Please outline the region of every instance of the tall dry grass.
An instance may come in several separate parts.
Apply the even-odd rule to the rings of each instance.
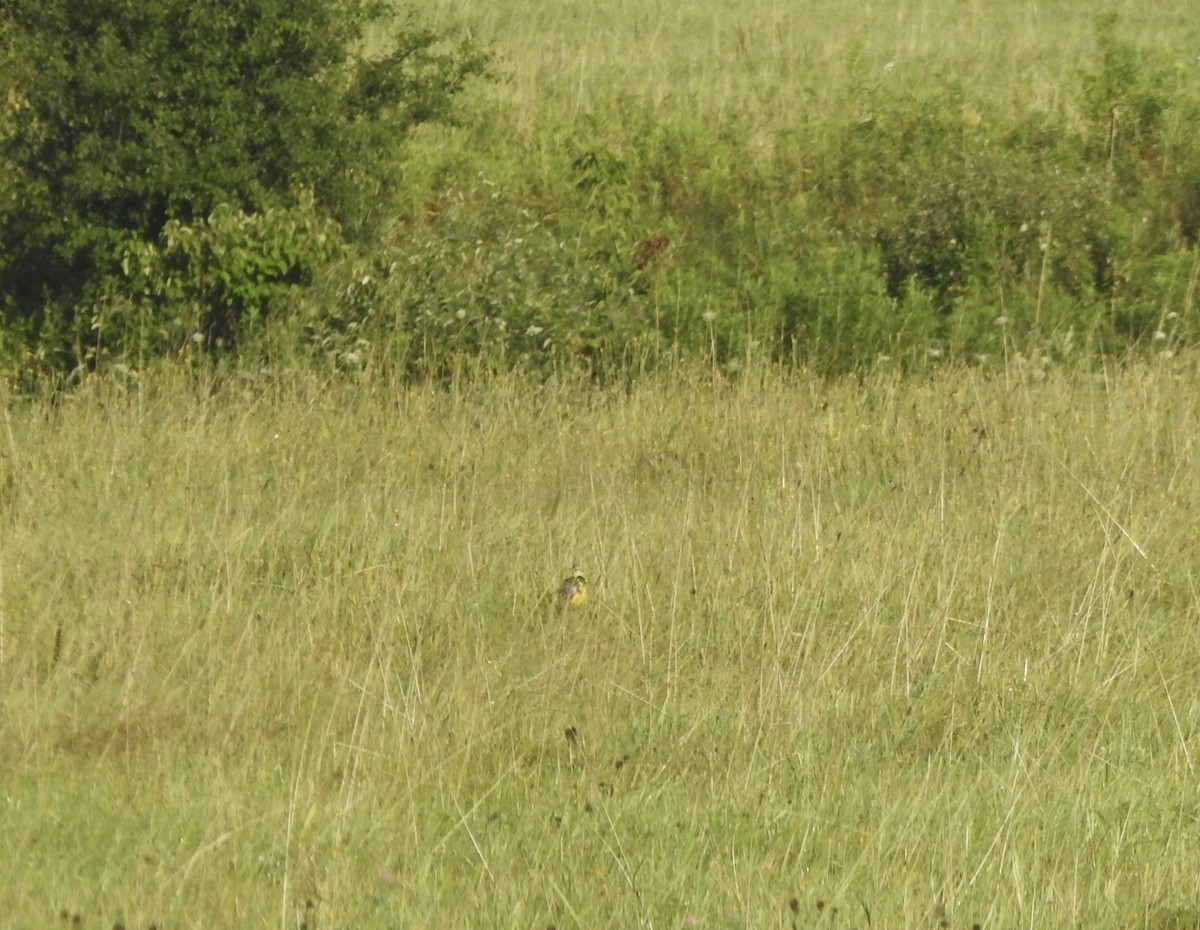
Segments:
[[[761,373],[734,384],[692,372],[622,390],[505,379],[442,390],[257,381],[206,387],[151,375],[135,386],[98,385],[52,406],[7,404],[3,436],[0,667],[6,905],[11,926],[44,926],[79,915],[84,925],[377,927],[528,926],[1187,926],[1197,918],[1195,557],[1197,372],[1179,359],[1098,372],[952,370],[922,379],[877,376],[839,383]],[[591,606],[564,619],[543,600],[574,560],[593,580]]]

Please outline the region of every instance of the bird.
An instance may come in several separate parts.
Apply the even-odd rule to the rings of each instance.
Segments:
[[[583,572],[579,567],[575,566],[561,584],[556,595],[559,606],[564,610],[581,607],[586,603],[588,582]]]

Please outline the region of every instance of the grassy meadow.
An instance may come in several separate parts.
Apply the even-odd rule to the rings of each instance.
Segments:
[[[1097,307],[1149,344],[1148,351],[1089,353],[1074,298],[1093,268],[1054,267],[1092,187],[1053,187],[1057,202],[986,161],[995,113],[1071,112],[1067,86],[1096,55],[1095,11],[1081,3],[775,2],[629,3],[431,0],[421,15],[473,26],[496,47],[502,80],[467,99],[461,128],[423,128],[406,154],[409,185],[378,246],[383,257],[304,299],[352,306],[309,325],[332,363],[200,374],[204,365],[113,365],[67,392],[0,395],[0,926],[16,928],[633,928],[1043,928],[1195,930],[1200,927],[1200,719],[1197,556],[1200,552],[1200,373],[1193,355],[1200,256],[1194,244],[1162,246],[1144,283],[1120,264]],[[1028,291],[966,291],[962,326],[973,354],[942,353],[923,330],[906,343],[919,364],[856,356],[819,378],[804,357],[774,358],[750,323],[766,306],[837,311],[792,328],[825,353],[854,342],[853,313],[881,347],[904,321],[865,250],[836,252],[861,230],[821,211],[875,187],[870,171],[908,140],[899,117],[853,150],[860,104],[884,82],[925,90],[954,75],[952,140],[965,137],[961,184],[984,178],[987,236],[1032,213],[1011,253]],[[1113,2],[1123,35],[1187,76],[1200,66],[1192,4]],[[819,143],[824,124],[845,128],[844,189],[807,182],[788,138]],[[491,378],[430,361],[440,380],[413,378],[400,357],[423,340],[479,355]],[[548,596],[575,562],[591,579],[589,604],[563,615]],[[657,328],[667,361],[633,377],[639,343],[612,335]],[[935,215],[935,192],[883,217],[894,231]],[[605,366],[521,364],[536,355],[600,359],[614,345],[626,353]],[[633,269],[630,256],[659,233],[675,251]],[[1143,222],[1133,207],[1114,218],[1113,255]],[[918,145],[911,188],[941,163]],[[1129,281],[1145,320],[1119,318]]]
[[[1200,375],[1177,359],[1078,374],[1017,368],[827,382],[798,375],[728,381],[683,372],[622,391],[504,379],[446,390],[292,383],[95,385],[56,405],[10,405],[4,417],[1,659],[5,926],[245,927],[1194,927],[1200,919],[1196,588]],[[590,604],[562,617],[545,598],[575,560],[592,578]]]
[[[961,82],[970,96],[997,103],[1053,109],[1064,105],[1066,88],[1095,55],[1094,24],[1098,12],[1118,14],[1123,36],[1163,54],[1162,64],[1194,71],[1198,26],[1191,3],[1173,0],[1149,6],[1129,0],[1112,0],[1098,8],[1070,0],[1032,0],[1011,4],[930,0],[877,0],[852,7],[829,0],[796,5],[774,0],[680,4],[616,0],[608,4],[522,0],[431,0],[422,11],[442,22],[469,25],[498,47],[506,80],[503,92],[534,125],[551,109],[573,115],[610,103],[615,94],[653,102],[672,119],[685,112],[707,116],[752,114],[766,131],[844,106],[847,92],[882,79],[912,87],[938,80]]]

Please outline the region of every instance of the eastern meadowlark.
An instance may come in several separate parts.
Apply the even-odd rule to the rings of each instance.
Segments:
[[[568,577],[564,579],[557,591],[557,602],[563,610],[584,606],[587,600],[587,590],[588,582],[582,570],[575,566]]]

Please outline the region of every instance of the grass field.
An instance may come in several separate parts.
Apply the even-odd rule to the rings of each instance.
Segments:
[[[1200,552],[1200,371],[1182,341],[1114,362],[1011,343],[988,307],[986,324],[1000,348],[980,365],[861,366],[853,376],[825,380],[751,356],[741,368],[663,368],[619,387],[504,375],[431,387],[393,380],[371,365],[326,383],[306,374],[246,372],[213,379],[122,367],[53,400],[0,396],[0,928],[449,928],[1080,928],[1084,930],[1200,930],[1200,719],[1197,557]],[[523,167],[584,112],[634,95],[678,117],[760,116],[767,131],[843,105],[858,82],[959,80],[993,104],[1059,108],[1064,83],[1095,51],[1093,10],[1080,3],[871,2],[660,4],[437,0],[421,12],[474,26],[497,45],[504,79],[470,105],[509,104],[488,128],[421,133],[412,170],[437,190],[464,137],[502,130]],[[1124,37],[1197,69],[1192,4],[1116,2]],[[575,562],[592,580],[588,605],[562,615],[551,594]],[[549,226],[571,175],[530,167]],[[488,217],[507,207],[477,165],[490,148],[461,155]],[[488,256],[431,247],[440,274],[464,278]],[[496,266],[519,266],[540,224],[522,216]],[[581,271],[556,246],[545,253],[567,295]],[[1195,263],[1182,301],[1161,308],[1164,320],[1194,315]],[[573,326],[583,311],[545,298]],[[516,287],[496,313],[530,303]]]
[[[251,385],[208,390],[181,383],[87,389],[56,407],[9,405],[3,439],[0,662],[5,926],[200,927],[1116,927],[1193,928],[1200,919],[1196,554],[1198,373],[1179,359],[1094,373],[949,371],[936,377],[825,383],[798,376],[726,383],[688,374],[622,391],[502,381],[450,390]],[[593,579],[590,605],[563,618],[543,599],[575,560]]]
[[[1120,16],[1122,35],[1139,45],[1162,50],[1168,64],[1194,71],[1200,32],[1191,3],[1175,0],[1149,6],[1127,0],[1113,0],[1099,8],[1070,0],[1031,0],[1010,4],[929,0],[885,0],[852,7],[828,0],[800,5],[764,0],[737,3],[721,0],[687,4],[616,1],[607,4],[513,0],[501,4],[464,0],[436,0],[423,7],[444,21],[470,24],[499,48],[509,94],[531,113],[557,110],[573,114],[621,95],[658,101],[671,113],[758,113],[771,122],[794,124],[811,112],[842,105],[849,89],[882,80],[914,86],[937,80],[960,81],[970,95],[1001,103],[1032,104],[1050,109],[1060,105],[1074,74],[1096,54],[1093,27],[1098,13],[1109,10]]]

